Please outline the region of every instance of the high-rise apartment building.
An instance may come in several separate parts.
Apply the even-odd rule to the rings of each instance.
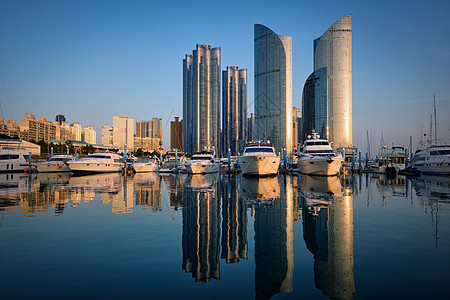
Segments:
[[[93,125],[89,125],[84,128],[84,142],[88,143],[89,144],[96,144],[96,133]]]
[[[301,112],[300,108],[297,108],[293,107],[293,127],[292,136],[294,148],[298,146],[299,121],[301,118]]]
[[[255,118],[255,114],[253,113],[251,113],[247,120],[247,141],[253,141],[255,140],[254,135],[254,130]]]
[[[213,48],[209,45],[197,45],[192,55],[187,55],[183,61],[183,143],[185,152],[192,153],[201,150],[205,147],[214,147],[218,152],[220,140],[220,97],[221,51],[220,47]]]
[[[82,125],[77,122],[75,122],[71,124],[70,130],[73,135],[74,135],[74,139],[77,141],[82,141]]]
[[[223,156],[227,153],[228,149],[230,149],[233,156],[243,152],[247,138],[247,69],[241,69],[239,70],[237,66],[228,66],[226,71],[223,71],[222,86],[222,140],[221,144],[222,148],[221,152]]]
[[[171,149],[178,149],[182,151],[183,151],[183,143],[182,145],[183,139],[183,120],[179,121],[179,117],[175,117],[175,120],[170,122],[170,128],[171,132],[170,137],[170,145]]]
[[[59,114],[57,115],[56,116],[55,121],[57,122],[61,125],[64,123],[62,122],[66,122],[66,119],[64,115],[60,114]]]
[[[107,146],[113,146],[113,128],[110,126],[102,126],[102,145]]]
[[[278,35],[270,29],[260,24],[255,24],[254,29],[254,47],[255,89],[255,119],[254,138],[260,140],[270,140],[273,144],[277,152],[281,152],[285,148],[288,155],[293,151],[292,131],[292,37]]]
[[[120,150],[124,150],[126,144],[128,151],[134,151],[134,119],[123,116],[113,116],[113,146],[117,147]]]
[[[74,135],[70,131],[69,127],[66,122],[63,122],[61,126],[57,121],[51,122],[46,118],[39,118],[37,121],[35,115],[29,114],[25,114],[25,119],[20,121],[19,127],[21,131],[27,132],[28,139],[37,141],[58,140],[66,141],[69,140],[74,139]]]
[[[152,119],[153,120],[136,122],[136,137],[145,138],[159,138],[161,133],[162,127],[162,119],[160,118],[154,118]]]
[[[347,15],[334,23],[331,27],[327,29],[323,35],[314,41],[314,71],[307,79],[304,87],[302,100],[303,106],[303,140],[314,129],[324,138],[330,140],[332,148],[348,147],[352,145],[352,32],[351,15]]]

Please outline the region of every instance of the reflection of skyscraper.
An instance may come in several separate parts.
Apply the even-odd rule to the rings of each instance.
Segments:
[[[314,263],[315,281],[316,287],[322,291],[326,296],[332,299],[351,299],[355,293],[355,286],[353,272],[354,261],[353,256],[353,196],[341,193],[335,193],[332,199],[332,203],[328,208],[323,207],[314,214],[305,207],[306,199],[307,196],[302,198],[303,206],[303,229],[304,239],[307,247],[314,255]],[[327,181],[327,178],[321,178],[319,183],[317,178],[312,182],[307,178],[303,183],[310,184],[314,184],[314,186],[303,187],[304,190],[316,191],[321,190],[316,195],[325,195],[328,191],[333,190],[337,187],[334,182]]]
[[[228,178],[224,176],[221,181],[222,214],[223,218],[222,227],[222,249],[221,258],[226,260],[226,263],[238,263],[240,258],[247,259],[248,248],[247,241],[247,208],[244,199],[240,198],[238,194],[238,178],[233,176]]]
[[[208,282],[211,278],[216,279],[220,279],[220,267],[219,263],[220,241],[220,215],[219,194],[220,194],[217,175],[193,175],[188,178],[184,187],[183,198],[183,235],[182,240],[183,256],[182,269],[189,273],[191,273],[196,282]]]
[[[292,280],[294,263],[293,250],[293,194],[290,176],[283,179],[279,179],[284,181],[281,189],[281,196],[273,201],[271,205],[255,205],[255,258],[256,268],[255,273],[256,299],[268,299],[277,293],[288,293],[292,292]]]
[[[133,178],[134,191],[135,199],[135,204],[138,206],[150,206],[153,212],[161,211],[161,198],[160,181],[160,177],[155,173],[146,174],[144,173],[136,173]]]
[[[254,46],[255,90],[255,138],[260,140],[265,139],[269,139],[274,145],[276,151],[281,152],[284,147],[289,155],[292,151],[293,147],[292,138],[292,37],[282,36],[278,35],[270,29],[260,24],[255,24],[254,29]]]

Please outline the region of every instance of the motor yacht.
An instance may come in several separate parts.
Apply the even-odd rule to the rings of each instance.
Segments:
[[[13,172],[23,172],[29,169],[30,165],[25,158],[28,154],[25,152],[16,151],[12,150],[8,150],[4,149],[5,150],[0,150],[0,172],[6,173]]]
[[[150,159],[152,160],[137,162],[133,163],[131,166],[134,170],[136,173],[153,172],[157,172],[159,169],[159,163],[157,160],[153,159]]]
[[[122,168],[123,163],[123,159],[120,155],[113,153],[94,153],[86,156],[86,157],[68,162],[70,170],[77,173],[99,173],[116,172],[120,172]]]
[[[424,174],[433,174],[450,175],[450,145],[442,145],[440,146],[429,146],[422,149],[417,150],[414,154],[413,158],[411,162],[411,167],[418,170]]]
[[[245,176],[275,176],[278,171],[280,163],[280,157],[276,155],[275,149],[269,140],[268,142],[260,143],[259,142],[247,144],[242,155],[240,156],[239,160],[241,168],[242,174]]]
[[[320,139],[320,137],[313,129],[312,136],[308,136],[308,138],[300,150],[299,148],[297,164],[298,162],[298,171],[305,174],[327,176],[337,175],[340,171],[344,159],[343,159],[342,155],[336,153],[331,147],[328,141],[324,139]]]
[[[210,150],[211,149],[205,149],[205,150],[195,153],[185,164],[186,169],[188,173],[193,174],[210,173],[214,173],[219,172],[219,164],[216,160],[215,153],[214,149]]]
[[[75,158],[71,155],[55,155],[46,161],[35,164],[37,171],[42,173],[45,172],[69,172],[71,171],[67,163]]]

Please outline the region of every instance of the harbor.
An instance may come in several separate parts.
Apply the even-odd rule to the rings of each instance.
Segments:
[[[243,299],[262,298],[355,299],[378,298],[446,298],[450,248],[450,182],[448,177],[430,176],[389,178],[383,174],[364,173],[338,176],[278,175],[274,177],[248,177],[220,172],[207,174],[135,173],[123,176],[120,172],[84,175],[63,172],[23,174],[17,173],[0,174],[0,256],[2,297],[8,298],[80,298],[89,296],[95,298],[183,298],[186,294],[199,299],[209,299],[214,295],[220,299],[239,298]],[[26,290],[21,287],[24,281],[28,282]]]

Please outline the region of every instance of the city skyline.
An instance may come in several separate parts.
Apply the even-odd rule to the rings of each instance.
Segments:
[[[377,150],[382,131],[389,145],[409,145],[409,136],[413,135],[413,145],[417,144],[421,129],[428,131],[433,97],[435,93],[438,110],[439,136],[449,137],[450,133],[450,89],[446,72],[450,65],[449,42],[444,37],[450,26],[445,14],[449,7],[446,1],[435,1],[424,7],[419,1],[405,4],[386,2],[375,7],[357,2],[336,3],[326,1],[319,11],[314,3],[263,2],[243,4],[233,22],[208,26],[216,19],[216,5],[204,6],[201,19],[192,18],[183,34],[180,34],[180,17],[194,13],[194,8],[141,2],[131,5],[123,1],[70,2],[60,3],[56,1],[16,1],[0,3],[0,30],[3,38],[0,47],[0,99],[4,120],[20,120],[26,112],[53,120],[57,114],[65,115],[69,123],[93,124],[99,138],[101,125],[110,125],[113,115],[126,115],[137,120],[145,120],[156,115],[166,121],[173,108],[175,116],[182,116],[182,71],[180,59],[197,43],[214,45],[222,49],[222,65],[246,66],[248,70],[248,115],[253,111],[254,92],[253,39],[253,24],[264,24],[276,32],[293,37],[293,106],[300,107],[303,86],[311,71],[311,42],[325,32],[327,28],[337,20],[349,14],[353,15],[353,143],[365,152],[367,129],[373,132],[372,151]],[[164,148],[169,146],[169,131],[164,132]]]

